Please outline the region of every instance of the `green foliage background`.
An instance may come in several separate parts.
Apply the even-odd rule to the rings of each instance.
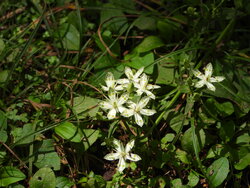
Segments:
[[[246,0],[231,0],[207,1],[189,0],[185,1],[167,0],[43,0],[27,0],[15,1],[1,0],[0,5],[0,186],[20,188],[25,187],[55,187],[59,188],[74,187],[231,187],[248,187],[250,156],[249,148],[250,70],[250,39],[249,34],[250,2]],[[151,104],[157,113],[146,120],[146,124],[140,129],[134,124],[119,117],[113,121],[108,121],[104,112],[100,110],[98,104],[104,97],[100,87],[105,83],[106,72],[112,72],[116,79],[123,77],[125,66],[137,69],[145,66],[145,73],[151,77],[151,81],[162,87],[154,91],[157,99]],[[143,159],[136,163],[130,163],[124,174],[115,173],[116,163],[106,161],[102,158],[110,151],[113,137],[125,143],[132,138],[136,138],[135,152]],[[205,89],[195,89],[193,85],[192,69],[201,69],[210,62],[214,65],[214,74],[224,76],[226,80],[215,84],[216,92]]]

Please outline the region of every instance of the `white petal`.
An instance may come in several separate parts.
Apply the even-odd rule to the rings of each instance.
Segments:
[[[204,69],[205,71],[205,77],[211,77],[212,76],[213,68],[212,64],[210,63],[208,64],[207,65]]]
[[[121,85],[125,84],[128,84],[130,82],[129,79],[121,79],[117,80],[118,85],[119,84],[123,84]]]
[[[121,115],[125,117],[132,117],[130,116],[134,115],[134,110],[132,109],[125,109],[122,113]]]
[[[203,79],[204,77],[204,75],[198,70],[194,70],[192,71],[194,75],[194,76],[200,78],[198,79]]]
[[[124,158],[122,158],[124,157],[120,158],[117,166],[118,167],[118,171],[121,172],[126,168],[126,163]]]
[[[125,67],[125,73],[128,78],[129,79],[133,79],[133,74],[132,70],[128,67]]]
[[[134,109],[135,109],[137,105],[133,102],[132,101],[128,101],[127,104],[129,108]]]
[[[109,91],[109,88],[105,86],[101,86],[104,91]]]
[[[139,155],[131,153],[132,154],[127,155],[126,158],[127,159],[132,161],[136,161],[134,162],[141,160],[141,157]]]
[[[141,67],[136,73],[134,76],[134,79],[136,79],[141,75],[144,70],[144,67]]]
[[[122,85],[118,85],[117,87],[116,85],[114,89],[117,91],[120,91],[124,89],[124,86]]]
[[[107,115],[108,119],[114,119],[116,116],[116,109],[112,108],[114,109],[111,109]]]
[[[112,92],[109,93],[109,97],[111,101],[116,101],[117,100],[116,93],[112,91]]]
[[[106,79],[106,83],[108,87],[113,87],[115,83],[115,80],[113,75],[110,71],[109,73],[108,71]]]
[[[136,123],[141,127],[143,126],[144,122],[141,116],[137,113],[134,114],[134,115]]]
[[[147,90],[145,90],[145,92],[147,95],[148,96],[152,99],[155,99],[155,95],[151,92]]]
[[[205,83],[204,80],[199,80],[201,81],[198,81],[195,85],[196,88],[200,88],[204,86]]]
[[[99,103],[99,106],[104,109],[109,109],[113,108],[112,104],[108,103],[110,102],[103,101]]]
[[[115,139],[114,138],[113,142],[115,149],[117,152],[118,153],[125,151],[124,150],[124,146],[123,145],[119,140]]]
[[[133,140],[129,141],[126,145],[125,150],[126,153],[129,153],[134,146],[135,140]]]
[[[156,113],[156,111],[152,109],[142,109],[141,108],[140,113],[147,116],[151,116]]]
[[[129,94],[123,94],[119,99],[118,101],[118,105],[122,105],[123,104],[128,100],[129,96]]]
[[[147,105],[150,99],[149,97],[144,97],[139,101],[138,106],[140,109],[141,109]]]
[[[112,161],[112,160],[116,160],[119,159],[120,155],[120,153],[110,153],[106,155],[105,154],[104,159]]]
[[[217,77],[212,77],[210,78],[210,82],[220,82],[224,80],[226,78],[222,76],[215,76]]]
[[[161,87],[157,85],[148,84],[146,88],[146,89],[150,90],[155,89],[157,89]]]
[[[126,110],[126,108],[122,106],[118,106],[118,109],[121,114],[122,112],[123,114],[124,110]]]
[[[137,95],[140,96],[143,94],[143,90],[139,89],[137,90],[136,91]]]
[[[215,91],[215,88],[211,83],[207,82],[205,83],[208,89],[212,91]]]
[[[139,87],[145,88],[148,83],[148,78],[146,74],[144,73],[141,78],[140,80],[140,84],[141,86]]]

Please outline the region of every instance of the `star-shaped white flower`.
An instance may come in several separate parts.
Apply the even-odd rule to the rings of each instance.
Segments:
[[[125,149],[124,148],[123,144],[118,140],[114,139],[113,144],[114,144],[116,153],[110,153],[104,156],[104,159],[112,161],[112,160],[116,160],[119,159],[119,161],[117,167],[119,172],[122,172],[126,167],[126,160],[130,160],[135,162],[141,160],[141,158],[140,156],[136,154],[130,153],[132,148],[134,147],[134,140],[132,140],[126,144]]]
[[[135,121],[140,127],[142,127],[144,123],[143,119],[142,119],[141,115],[151,116],[156,113],[156,111],[152,109],[144,109],[144,108],[148,103],[150,99],[149,97],[145,97],[141,99],[137,104],[131,101],[127,101],[129,109],[125,109],[122,113],[122,116],[126,117],[130,117],[134,115]]]
[[[195,76],[200,79],[202,79],[196,83],[195,86],[195,87],[200,88],[204,86],[205,84],[209,90],[214,91],[215,91],[216,88],[215,88],[213,84],[210,84],[216,82],[220,82],[224,80],[226,78],[222,76],[218,76],[212,77],[213,69],[213,67],[211,63],[210,63],[203,69],[205,70],[205,74],[203,74],[198,70],[193,70],[193,72],[194,76]]]
[[[133,72],[131,69],[132,68],[126,67],[125,68],[125,74],[127,77],[128,78],[120,79],[116,82],[122,85],[120,86],[123,86],[123,88],[128,88],[130,84],[134,84],[139,82],[140,78],[139,78],[143,71],[144,71],[144,67],[141,67],[134,75]]]
[[[100,107],[106,110],[110,110],[109,111],[107,115],[108,119],[114,119],[116,117],[116,113],[120,112],[121,114],[125,109],[125,107],[123,107],[123,104],[128,100],[129,96],[127,93],[123,94],[119,99],[117,96],[114,92],[111,92],[107,101],[103,101],[99,103]]]
[[[161,87],[157,85],[148,84],[148,78],[146,74],[144,73],[141,77],[138,83],[135,83],[134,85],[137,89],[137,91],[136,91],[139,96],[140,96],[144,93],[146,93],[146,95],[153,99],[155,99],[155,95],[150,91],[148,90],[157,89]]]
[[[110,72],[108,72],[107,74],[106,81],[105,79],[106,86],[102,86],[102,89],[105,91],[111,91],[109,90],[115,91],[119,91],[123,90],[123,87],[121,85],[117,85],[116,80],[114,78],[113,74]]]

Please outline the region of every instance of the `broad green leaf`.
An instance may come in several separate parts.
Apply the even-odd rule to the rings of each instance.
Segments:
[[[183,122],[185,126],[186,125],[188,124],[188,120],[185,120],[183,119],[185,118],[184,114],[176,114],[176,116],[172,117],[170,121],[170,127],[177,133],[178,133],[182,126],[182,124]],[[184,120],[184,123],[183,121]]]
[[[6,156],[6,152],[4,151],[0,151],[0,166],[4,161]]]
[[[217,156],[220,156],[223,149],[224,149],[223,145],[218,144],[213,146],[209,149],[209,150],[207,154],[206,158],[213,158]]]
[[[239,160],[239,162],[234,165],[235,169],[239,170],[243,170],[244,169],[248,166],[250,165],[250,153],[247,153],[246,155]]]
[[[97,139],[99,135],[99,130],[91,129],[83,129],[82,132],[83,130],[83,135],[82,139],[84,146],[84,150],[86,151]]]
[[[189,181],[187,185],[192,186],[190,187],[194,187],[198,184],[199,180],[199,175],[196,173],[192,171],[191,171],[189,175],[188,174],[188,179]]]
[[[102,38],[105,44],[107,45],[114,55],[119,56],[120,54],[121,48],[120,50],[120,45],[118,41],[115,41],[115,39],[113,39],[111,31],[107,30],[102,33]],[[100,49],[104,52],[107,50],[106,48],[101,41],[98,35],[94,35],[93,37],[94,37],[96,43]],[[112,62],[116,62],[116,60],[115,59],[108,55],[107,57],[108,57],[112,60],[114,61]],[[100,61],[99,66],[97,63],[97,67],[94,68],[101,68]]]
[[[80,40],[80,35],[78,30],[71,24],[64,23],[60,28],[60,32],[62,37],[62,42],[64,46],[67,50],[79,50]]]
[[[42,142],[36,143],[34,151],[35,158],[34,165],[38,168],[48,167],[53,168],[54,171],[60,170],[60,158],[56,152],[55,151],[54,144],[54,140],[52,139],[48,139],[44,140]]]
[[[190,127],[184,134],[182,138],[181,139],[181,144],[183,149],[190,152],[194,152],[193,143],[192,133],[192,129]],[[196,135],[198,143],[197,144],[198,148],[197,149],[198,152],[203,148],[205,144],[205,140],[206,136],[204,130],[202,129],[198,130],[200,131],[196,130]]]
[[[0,110],[0,130],[5,130],[7,127],[7,118],[4,112]]]
[[[69,122],[65,121],[67,122],[64,122],[57,126],[55,129],[56,134],[57,134],[64,139],[69,140],[72,142],[81,142],[82,136],[83,136],[79,129],[73,124]]]
[[[134,50],[135,51],[138,53],[142,53],[150,51],[159,47],[165,46],[164,45],[164,44],[160,38],[156,36],[149,36],[145,38]]]
[[[4,143],[7,141],[8,137],[7,132],[3,130],[1,131],[0,129],[0,141]]]
[[[14,143],[17,145],[22,145],[31,143],[33,141],[34,135],[29,135],[32,131],[33,133],[33,128],[32,126],[34,125],[30,124],[27,124],[25,125],[21,128],[18,127],[13,129],[11,132],[12,136],[13,134],[14,139]]]
[[[145,16],[141,16],[139,17],[135,20],[134,25],[140,29],[141,30],[155,30],[156,28],[156,20],[152,17]]]
[[[161,143],[166,144],[167,142],[171,142],[174,138],[176,136],[172,133],[170,133],[166,134],[161,140]]]
[[[103,28],[107,28],[111,30],[113,32],[117,34],[120,33],[124,32],[125,30],[128,26],[127,22],[127,18],[125,17],[123,12],[119,9],[117,9],[114,5],[110,3],[107,3],[103,6],[100,17],[101,19],[100,23],[104,24],[103,25]],[[108,21],[105,23],[103,22]]]
[[[232,120],[228,121],[222,121],[221,123],[217,123],[221,125],[219,129],[219,134],[222,140],[226,142],[229,142],[233,136],[235,131],[235,125],[233,121]]]
[[[185,164],[190,164],[190,160],[188,158],[188,153],[185,151],[178,149],[176,151],[176,156],[179,160]]]
[[[144,72],[148,74],[152,74],[153,72],[153,68],[154,68],[153,64],[154,60],[154,55],[151,51],[150,53],[148,53],[143,56],[138,56],[132,57],[130,60],[130,55],[128,55],[127,54],[126,59],[129,59],[129,62],[125,64],[125,65],[135,69],[138,69],[142,67],[145,67]]]
[[[69,180],[70,179],[66,177],[62,177],[60,176],[56,178],[56,188],[70,188],[75,184]]]
[[[222,184],[223,182],[226,178],[229,172],[229,162],[227,158],[225,157],[221,157],[215,161],[209,166],[207,170],[206,175],[208,177],[209,185],[212,187],[216,187]]]
[[[9,166],[4,166],[0,168],[0,187],[5,187],[11,184],[22,180],[26,178],[25,174],[23,174],[20,170],[15,167]]]
[[[72,107],[74,111],[78,116],[78,119],[82,119],[86,117],[86,116],[95,117],[96,113],[98,112],[99,108],[98,104],[100,100],[95,98],[93,98],[86,96],[78,96],[80,97],[75,97],[73,101],[73,107]],[[71,101],[67,102],[70,103],[70,102]]]
[[[162,84],[171,85],[174,81],[174,67],[170,68],[172,67],[165,67],[161,65],[158,65],[158,73],[156,81],[157,84]]]
[[[0,72],[0,84],[6,82],[7,79],[9,75],[9,73],[11,71],[7,70],[3,70],[1,71]]]
[[[1,37],[0,40],[0,55],[1,53],[5,47],[5,44],[3,40],[2,39]]]
[[[36,172],[34,176],[31,178],[29,183],[30,187],[31,188],[55,188],[56,186],[56,178],[54,173],[50,168],[44,167],[46,168],[42,168]]]

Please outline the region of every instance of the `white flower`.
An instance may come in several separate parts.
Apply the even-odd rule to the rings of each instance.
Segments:
[[[125,109],[125,107],[123,107],[123,104],[128,100],[129,96],[127,93],[123,94],[119,99],[114,92],[111,92],[107,101],[103,101],[99,103],[100,107],[106,110],[109,110],[108,115],[107,114],[108,119],[114,119],[116,117],[116,113],[120,112],[121,114]]]
[[[110,90],[114,91],[118,91],[123,90],[123,87],[121,85],[117,85],[113,75],[111,72],[108,72],[107,75],[105,82],[106,82],[106,86],[102,86],[102,89],[105,91],[110,91]]]
[[[196,83],[195,86],[195,87],[200,88],[204,86],[205,84],[209,90],[214,91],[215,91],[215,88],[213,84],[210,83],[216,82],[220,82],[224,80],[226,78],[222,76],[211,77],[213,72],[213,68],[211,63],[210,63],[203,69],[205,70],[205,74],[203,74],[198,70],[193,70],[193,72],[194,76],[195,76],[200,79],[202,79]]]
[[[141,116],[141,114],[143,115],[150,116],[156,113],[156,111],[152,109],[144,109],[144,108],[148,103],[150,99],[149,97],[145,97],[141,99],[137,104],[131,101],[128,101],[128,105],[129,109],[125,109],[122,113],[122,116],[126,117],[130,117],[134,115],[135,119],[135,122],[141,127],[143,126],[144,122]]]
[[[118,171],[121,172],[126,168],[126,160],[137,161],[141,160],[141,158],[140,156],[136,154],[130,153],[131,150],[134,146],[134,140],[132,140],[126,144],[125,149],[124,148],[123,144],[118,140],[114,139],[113,144],[114,144],[116,153],[110,153],[104,156],[104,159],[112,161],[112,160],[116,160],[119,159],[119,161],[117,167],[118,167]]]
[[[133,72],[131,69],[132,68],[126,67],[125,68],[125,74],[127,77],[128,78],[120,79],[116,82],[120,84],[124,87],[122,88],[128,88],[130,84],[134,84],[139,82],[140,78],[139,77],[142,73],[144,71],[144,67],[141,67],[134,75]]]
[[[150,91],[148,90],[157,89],[161,87],[157,85],[148,84],[148,78],[146,74],[144,73],[141,77],[138,83],[135,83],[134,85],[137,89],[137,91],[136,91],[139,96],[140,96],[144,93],[146,93],[146,95],[153,99],[155,99],[155,95]]]

